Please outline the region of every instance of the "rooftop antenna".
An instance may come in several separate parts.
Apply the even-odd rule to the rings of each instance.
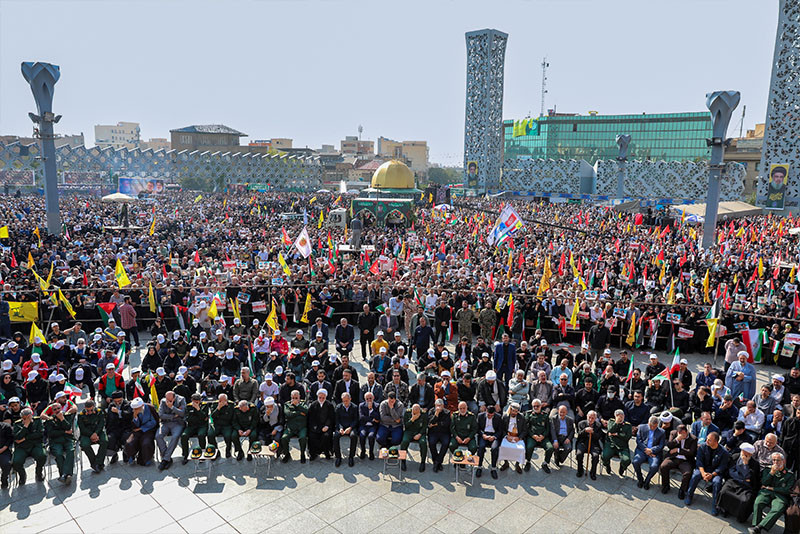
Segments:
[[[746,112],[746,105],[744,105],[742,110],[742,114],[740,123],[739,128],[739,137],[742,138],[743,136],[743,128]]]
[[[363,126],[361,125],[359,125],[358,128],[359,140],[361,140],[361,138],[363,130]]]
[[[541,64],[542,70],[541,95],[540,117],[543,117],[545,113],[545,99],[547,92],[546,86],[547,78],[547,69],[549,66],[545,55]]]

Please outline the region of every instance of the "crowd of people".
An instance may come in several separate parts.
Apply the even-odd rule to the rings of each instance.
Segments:
[[[797,237],[790,232],[795,219],[764,216],[721,222],[713,249],[698,248],[699,228],[655,214],[647,219],[600,206],[512,203],[528,224],[500,246],[485,239],[506,200],[466,199],[447,211],[420,205],[409,228],[363,228],[360,250],[350,251],[348,229],[324,223],[330,209],[348,202],[337,195],[249,194],[196,196],[177,194],[168,202],[131,204],[127,227],[119,227],[118,208],[87,198],[62,199],[63,233],[45,236],[41,198],[8,199],[8,239],[2,239],[0,334],[5,339],[0,390],[0,465],[5,489],[13,466],[19,484],[26,483],[25,462],[31,456],[40,481],[48,453],[55,458],[61,482],[71,483],[76,440],[94,472],[104,469],[106,460],[142,464],[168,469],[179,444],[184,464],[201,450],[243,460],[261,447],[272,446],[283,462],[290,462],[295,437],[301,464],[324,455],[351,466],[382,451],[420,446],[419,470],[444,471],[447,454],[474,454],[493,479],[503,470],[561,469],[574,453],[576,475],[594,479],[618,457],[621,477],[631,465],[639,487],[648,489],[657,473],[664,493],[670,491],[670,471],[680,471],[679,497],[688,507],[699,489],[712,493],[711,512],[753,518],[752,531],[767,531],[785,513],[787,529],[800,515],[800,414],[800,369],[797,365]],[[653,350],[724,354],[722,367],[711,354],[703,372],[693,376],[685,361],[659,363]],[[12,331],[10,307],[37,301],[42,329]],[[767,384],[756,384],[754,362],[785,367]],[[294,240],[305,227],[314,252],[307,258]],[[147,331],[138,367],[128,366],[128,356]]]

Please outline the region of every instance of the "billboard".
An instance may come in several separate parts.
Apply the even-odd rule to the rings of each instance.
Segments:
[[[105,179],[109,173],[96,171],[63,171],[60,173],[61,179],[58,183],[65,185],[101,185],[107,181]]]
[[[33,186],[35,182],[34,171],[32,170],[19,170],[7,169],[5,170],[0,170],[0,185],[5,186]]]
[[[136,196],[141,193],[154,194],[164,193],[164,181],[159,179],[141,178],[137,178],[119,177],[119,192],[127,195]]]

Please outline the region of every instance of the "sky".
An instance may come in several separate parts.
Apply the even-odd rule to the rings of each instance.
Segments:
[[[585,114],[592,109],[603,114],[705,111],[705,93],[717,90],[739,90],[743,97],[731,123],[729,136],[738,135],[742,106],[747,106],[744,129],[764,121],[777,21],[777,0],[233,0],[0,0],[0,134],[32,135],[32,124],[26,114],[36,109],[31,93],[19,70],[21,61],[45,61],[61,66],[61,78],[55,88],[54,111],[63,116],[55,131],[62,134],[84,133],[88,147],[94,145],[94,125],[123,121],[140,122],[142,138],[169,137],[169,130],[193,124],[222,123],[250,135],[247,140],[292,137],[295,147],[334,145],[363,126],[363,139],[426,140],[432,163],[462,165],[466,78],[465,32],[490,27],[509,34],[505,64],[504,119],[539,115],[542,57],[549,59],[547,109]]]

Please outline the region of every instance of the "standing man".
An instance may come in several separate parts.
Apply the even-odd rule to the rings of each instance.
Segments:
[[[360,333],[360,340],[362,359],[365,362],[369,360],[370,350],[371,344],[374,339],[375,331],[377,324],[377,317],[375,313],[371,312],[368,304],[364,304],[362,313],[358,315],[356,323]]]
[[[488,298],[483,309],[481,309],[478,315],[478,321],[480,329],[480,334],[482,338],[488,341],[493,340],[494,328],[496,327],[497,315],[493,307],[493,304]]]
[[[131,302],[131,298],[127,295],[124,299],[124,303],[120,306],[119,310],[121,325],[128,338],[133,340],[133,348],[139,347],[139,340],[137,320],[137,313]]]
[[[469,303],[466,299],[462,301],[462,308],[457,311],[455,317],[458,323],[458,328],[459,338],[466,338],[468,344],[471,344],[472,338],[472,324],[476,317],[474,311],[469,307]]]
[[[447,299],[439,299],[439,304],[435,310],[434,315],[436,327],[436,338],[437,344],[441,339],[442,343],[447,343],[447,334],[449,323],[452,317],[450,308],[446,300]]]
[[[513,375],[516,362],[516,347],[514,343],[511,343],[509,335],[504,333],[502,337],[502,343],[495,347],[494,356],[494,367],[501,383],[505,386]]]

